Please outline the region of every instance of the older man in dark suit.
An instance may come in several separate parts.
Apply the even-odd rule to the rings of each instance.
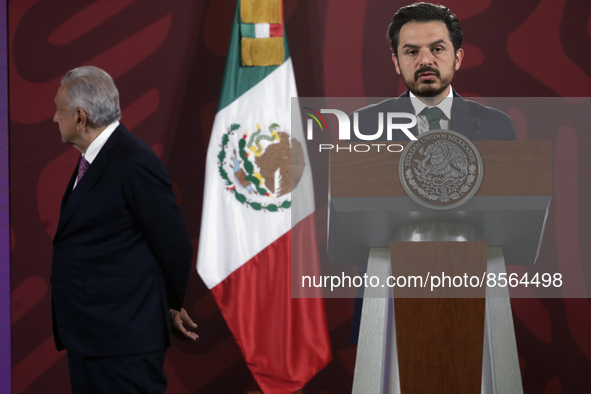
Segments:
[[[196,327],[182,306],[192,260],[192,245],[172,189],[169,174],[162,163],[148,146],[127,131],[120,121],[119,94],[111,77],[104,70],[89,66],[70,70],[63,78],[55,99],[56,111],[53,122],[58,123],[63,142],[72,145],[82,153],[63,197],[59,225],[55,235],[52,268],[52,301],[54,336],[58,350],[67,349],[73,393],[139,392],[164,393],[167,384],[163,368],[166,349],[171,343],[171,325],[186,337],[195,340],[198,335],[190,330]]]

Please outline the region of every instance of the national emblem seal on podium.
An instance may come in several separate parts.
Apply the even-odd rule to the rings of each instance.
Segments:
[[[408,196],[418,203],[428,208],[441,210],[456,208],[467,202],[477,191],[481,183],[483,175],[483,166],[480,153],[471,141],[457,132],[446,130],[433,130],[418,136],[417,140],[410,142],[404,150],[399,165],[399,174],[401,183]]]

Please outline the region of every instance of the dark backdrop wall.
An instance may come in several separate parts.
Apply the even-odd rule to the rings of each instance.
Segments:
[[[197,247],[200,223],[205,152],[217,105],[235,0],[188,1],[182,0],[118,0],[80,1],[21,0],[8,2],[9,48],[12,338],[13,391],[17,393],[70,392],[65,356],[55,350],[52,340],[49,285],[52,238],[57,225],[60,199],[77,159],[77,151],[61,143],[57,125],[52,123],[54,93],[64,72],[79,65],[92,64],[106,69],[115,79],[121,93],[124,124],[151,146],[168,166],[193,240]],[[469,2],[454,0],[445,2],[460,18],[465,37],[466,58],[453,86],[464,96],[505,97],[591,96],[591,2],[580,0],[482,0]],[[391,96],[401,94],[401,83],[392,66],[385,30],[394,11],[405,2],[373,0],[286,0],[284,5],[286,25],[300,96]],[[591,386],[591,304],[588,299],[515,299],[512,303],[525,393],[581,393]],[[214,302],[193,269],[185,307],[198,320],[201,339],[197,343],[177,342],[170,350],[165,364],[171,393],[202,393],[243,392],[256,386]],[[352,304],[351,299],[329,299],[326,305],[335,360],[307,385],[310,393],[345,393],[351,390],[356,347],[349,344]],[[571,180],[575,197],[570,217],[581,226],[589,224],[580,217],[590,217],[588,171],[591,161],[583,149],[590,144],[588,133],[579,133],[577,143],[559,152],[565,158],[574,157],[577,175]],[[555,207],[547,231],[545,254],[554,260],[559,252],[555,238]],[[590,245],[581,238],[572,254],[583,263],[589,263]],[[319,213],[327,212],[325,203],[318,202]]]

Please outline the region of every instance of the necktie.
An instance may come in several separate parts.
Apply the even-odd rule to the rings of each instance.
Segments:
[[[80,183],[80,181],[84,174],[87,170],[89,168],[90,164],[84,157],[85,156],[81,156],[79,163],[78,170],[77,179],[77,183]]]
[[[440,108],[436,107],[431,107],[429,108],[425,108],[422,112],[426,117],[428,121],[429,125],[429,130],[440,129],[441,129],[440,122],[441,118],[444,116],[443,112]]]

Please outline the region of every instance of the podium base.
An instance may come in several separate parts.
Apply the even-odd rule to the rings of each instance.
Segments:
[[[385,287],[365,288],[353,387],[353,393],[401,393],[393,297],[391,288]],[[482,370],[481,393],[485,394],[508,393],[523,394],[508,288],[487,289],[486,294]],[[392,274],[391,267],[390,250],[386,248],[372,248],[369,254],[367,276],[378,276],[383,280]],[[488,251],[487,272],[497,274],[505,272],[505,263],[501,248],[490,247]]]

